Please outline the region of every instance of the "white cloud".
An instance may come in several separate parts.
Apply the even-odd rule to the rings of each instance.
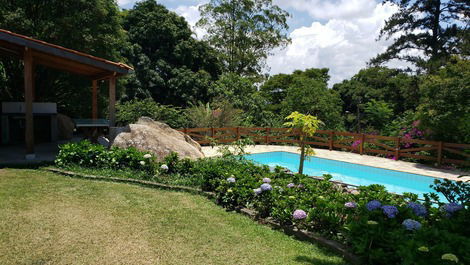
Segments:
[[[123,6],[127,6],[131,4],[133,4],[139,0],[117,0],[118,5],[122,7]]]
[[[199,7],[204,4],[205,1],[202,1],[200,4],[196,5],[186,5],[180,6],[173,10],[175,12],[181,16],[183,16],[189,24],[196,35],[196,38],[201,39],[206,34],[205,30],[198,27],[196,27],[196,23],[199,21],[200,17]]]
[[[331,80],[330,85],[351,77],[366,66],[367,61],[385,50],[391,41],[376,41],[379,32],[383,25],[385,20],[398,10],[396,6],[389,4],[376,4],[368,16],[360,16],[356,18],[334,18],[329,20],[323,24],[319,22],[314,22],[308,27],[302,27],[294,30],[290,35],[292,42],[286,49],[276,51],[274,55],[269,57],[267,63],[271,68],[270,74],[285,73],[289,73],[297,69],[314,68],[320,68],[325,67],[330,69]],[[313,1],[302,1],[305,2],[315,2]],[[343,9],[338,6],[338,10]]]
[[[335,19],[348,19],[365,17],[369,17],[374,11],[377,4],[375,0],[275,0],[275,3],[284,8],[290,7],[301,12],[308,12],[312,18],[324,20]]]

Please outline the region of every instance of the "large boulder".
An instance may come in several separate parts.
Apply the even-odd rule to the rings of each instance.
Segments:
[[[147,117],[143,117],[138,120],[136,124],[131,124],[117,135],[113,141],[112,146],[123,148],[134,147],[142,151],[154,153],[159,161],[172,152],[176,152],[182,158],[186,158],[195,159],[204,157],[200,145],[187,135],[174,129],[163,123],[155,121]]]
[[[64,140],[68,140],[72,139],[75,126],[73,120],[69,117],[65,115],[59,113],[58,115],[57,113],[57,119],[58,133],[59,139]]]

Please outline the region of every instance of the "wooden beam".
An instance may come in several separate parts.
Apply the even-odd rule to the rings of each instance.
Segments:
[[[109,79],[109,126],[111,127],[115,126],[115,113],[116,93],[116,77],[114,76]]]
[[[34,127],[32,107],[33,99],[33,89],[34,85],[33,72],[33,59],[31,49],[25,47],[24,58],[24,82],[25,92],[24,96],[25,100],[25,132],[26,154],[26,158],[34,158]]]
[[[72,61],[77,62],[81,64],[88,65],[96,68],[101,69],[112,72],[116,72],[122,74],[126,74],[131,70],[128,67],[87,54],[76,51],[52,44],[33,39],[28,37],[13,33],[2,31],[0,31],[0,41],[4,41],[17,46],[29,47],[30,48],[47,54],[52,57],[62,58],[68,61]]]
[[[93,80],[92,83],[92,119],[97,119],[98,117],[98,100],[97,102],[98,94],[97,96],[98,88],[98,84],[97,80]]]

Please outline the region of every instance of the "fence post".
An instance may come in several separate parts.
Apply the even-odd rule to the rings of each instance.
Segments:
[[[185,134],[187,134],[188,130],[187,128],[183,128],[184,135]]]
[[[240,128],[238,127],[236,127],[236,139],[239,140],[240,140]]]
[[[334,131],[330,131],[329,140],[329,150],[332,151],[333,149],[334,135]]]
[[[442,158],[443,142],[441,141],[439,141],[438,144],[437,162],[438,166],[441,166],[442,162]]]
[[[265,142],[268,146],[269,142],[269,138],[270,128],[266,128],[266,131]]]
[[[215,128],[212,127],[211,130],[211,138],[214,138],[215,134]]]
[[[398,160],[400,156],[400,137],[398,137],[397,136],[396,141],[395,156],[396,160]]]
[[[361,134],[360,151],[360,155],[363,155],[364,149],[365,134]]]

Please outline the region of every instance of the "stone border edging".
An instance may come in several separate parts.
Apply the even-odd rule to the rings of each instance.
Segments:
[[[353,264],[362,264],[359,258],[355,255],[349,252],[346,246],[334,240],[327,239],[322,236],[306,230],[301,230],[294,226],[285,226],[273,220],[259,217],[257,211],[247,208],[241,207],[236,210],[236,212],[240,213],[261,224],[267,225],[274,229],[281,230],[286,234],[294,237],[300,240],[308,241],[312,243],[317,243],[332,250],[343,257],[344,259]],[[216,198],[215,193],[203,191],[199,189],[195,188],[174,185],[164,184],[149,181],[133,179],[127,179],[112,177],[104,177],[64,170],[52,167],[48,167],[43,170],[74,178],[79,178],[93,180],[113,182],[120,183],[135,184],[147,187],[186,192],[193,194],[201,195],[211,199]]]

